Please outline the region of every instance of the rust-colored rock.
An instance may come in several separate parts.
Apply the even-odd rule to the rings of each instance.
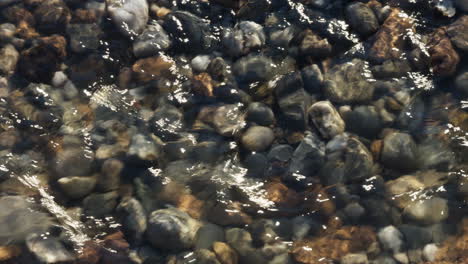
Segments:
[[[18,256],[21,254],[21,248],[18,246],[12,245],[8,245],[10,246],[0,246],[0,261],[6,261]]]
[[[279,182],[271,182],[266,185],[267,199],[271,201],[276,203],[279,207],[292,208],[296,207],[301,203],[301,198],[299,194],[285,185]]]
[[[151,57],[137,60],[132,67],[134,73],[134,77],[136,81],[142,82],[146,82],[164,77],[170,79],[174,78],[175,65],[173,61],[169,57],[163,56],[158,56],[154,57]]]
[[[222,226],[243,226],[252,222],[252,218],[244,212],[240,203],[236,202],[230,202],[229,204],[219,203],[213,206],[210,210],[208,216],[209,221]]]
[[[195,197],[195,196],[188,194],[184,194],[178,199],[177,204],[177,208],[184,212],[185,212],[195,219],[200,219],[202,216],[204,211],[203,210],[204,203],[200,200]]]
[[[374,160],[378,160],[380,159],[380,155],[383,147],[383,141],[381,140],[375,140],[371,143],[370,150],[373,156]]]
[[[452,75],[456,70],[458,64],[460,60],[459,56],[453,47],[451,42],[446,33],[446,27],[441,27],[434,31],[430,38],[429,45],[429,50],[431,65],[433,69],[434,74],[441,76],[445,76]]]
[[[193,77],[192,83],[194,92],[200,95],[212,97],[213,95],[213,89],[212,80],[211,76],[207,73],[201,73]]]
[[[315,211],[319,212],[322,216],[329,217],[335,213],[336,207],[332,199],[328,194],[323,186],[319,185],[315,185],[309,188],[305,191],[304,206],[307,211]]]
[[[382,62],[388,59],[395,59],[400,57],[403,51],[404,45],[404,36],[408,31],[412,31],[412,24],[410,18],[399,9],[395,8],[390,14],[375,36],[375,40],[370,50],[369,56],[372,61],[378,62]]]
[[[293,257],[297,262],[307,264],[313,264],[328,263],[325,261],[338,261],[344,256],[350,253],[362,251],[366,251],[369,246],[376,241],[376,236],[373,228],[366,226],[357,227],[355,226],[347,226],[321,237],[298,241],[293,244],[291,251]]]
[[[15,33],[16,35],[17,36],[24,39],[28,39],[35,38],[39,37],[39,33],[37,33],[35,29],[29,23],[24,20],[23,20],[19,22]]]
[[[87,24],[96,23],[97,21],[97,16],[96,11],[87,9],[76,9],[72,15],[72,17],[70,23],[75,24]]]
[[[236,252],[227,244],[222,242],[214,242],[213,245],[213,250],[221,264],[237,264],[238,262],[238,256]]]

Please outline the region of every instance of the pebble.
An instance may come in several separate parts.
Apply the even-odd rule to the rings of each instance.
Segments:
[[[238,254],[227,244],[223,242],[214,242],[213,245],[213,250],[221,263],[222,264],[237,264],[238,262]]]
[[[160,155],[160,150],[152,140],[152,139],[142,134],[137,134],[132,137],[130,145],[127,152],[127,156],[136,163],[154,162]],[[117,176],[112,176],[115,181],[117,180]]]
[[[319,137],[312,133],[308,132],[298,146],[294,151],[291,157],[291,160],[289,168],[289,172],[293,174],[298,174],[306,176],[312,176],[316,174],[320,169],[322,167],[325,160],[325,143],[321,141]],[[287,151],[289,149],[284,149]]]
[[[440,28],[435,30],[431,36],[428,44],[431,64],[434,74],[441,76],[449,76],[454,74],[460,61],[460,57],[454,48],[444,28]]]
[[[341,258],[340,263],[343,264],[368,264],[369,262],[366,254],[352,253],[353,254],[348,254]]]
[[[118,193],[114,191],[113,192],[101,193],[94,193],[90,195],[83,199],[83,205],[85,214],[89,216],[93,216],[98,218],[102,218],[112,213],[117,204]]]
[[[467,53],[468,49],[468,15],[463,15],[447,27],[447,31],[446,31],[452,42],[457,48]]]
[[[71,12],[67,6],[63,1],[42,1],[40,5],[34,10],[34,16],[37,23],[37,27],[39,30],[49,34],[56,33],[60,33],[64,32],[67,26],[71,19]]]
[[[332,46],[326,38],[321,37],[310,30],[306,30],[303,34],[305,34],[299,46],[299,50],[301,55],[322,58],[326,57],[331,55],[332,50]]]
[[[133,39],[135,37],[142,33],[146,26],[149,18],[149,9],[148,5],[147,0],[106,0],[107,11],[113,22],[119,31],[124,35]]]
[[[403,235],[395,226],[388,226],[378,230],[380,231],[376,234],[384,250],[390,251],[391,252],[395,254],[401,252],[406,248]]]
[[[54,164],[54,168],[57,175],[64,176],[88,176],[91,171],[93,163],[93,158],[89,156],[89,154],[85,152],[81,148],[67,148],[57,153]]]
[[[91,193],[94,188],[96,184],[96,179],[97,178],[93,177],[68,176],[70,177],[65,177],[61,178],[57,181],[60,187],[64,192],[67,196],[73,199],[77,199],[82,198]]]
[[[196,235],[195,240],[195,249],[209,249],[213,247],[214,249],[214,243],[219,242],[223,242],[224,240],[224,229],[219,226],[214,224],[208,223],[201,226]]]
[[[417,166],[416,162],[417,156],[416,144],[411,136],[407,133],[395,132],[396,133],[391,133],[385,136],[383,143],[383,147],[381,155],[381,159],[383,164],[388,167],[398,169],[404,171],[409,171],[415,169]]]
[[[449,214],[448,201],[445,199],[437,197],[426,198],[416,200],[411,203],[404,209],[403,214],[411,220],[415,221],[422,224],[431,224],[438,223],[446,219]]]
[[[19,53],[12,44],[8,44],[1,48],[0,51],[0,74],[10,75],[15,71],[17,63],[19,59]]]
[[[231,104],[229,105],[225,105],[217,108],[213,115],[213,124],[219,134],[223,136],[230,137],[238,135],[241,131],[245,125],[243,112],[238,105]]]
[[[267,149],[271,144],[275,138],[273,131],[270,128],[262,126],[252,126],[242,135],[241,140],[243,147],[250,151],[263,151]]]
[[[302,69],[301,72],[305,90],[311,94],[316,93],[320,93],[322,90],[323,82],[324,80],[322,72],[317,64],[312,64],[314,65],[307,66]]]
[[[341,117],[339,113],[332,104],[328,101],[321,101],[312,105],[308,111],[310,118],[322,136],[327,139],[330,139],[338,135],[343,133],[345,129],[345,123]]]
[[[456,77],[455,82],[455,86],[457,89],[459,91],[465,95],[466,97],[468,94],[468,71],[466,71],[461,73]]]
[[[147,227],[147,219],[145,210],[142,205],[137,199],[133,198],[124,198],[119,204],[116,209],[122,216],[122,223],[126,237],[131,243],[140,244],[143,239],[144,233]]]
[[[436,244],[428,244],[424,246],[423,251],[423,256],[425,261],[429,261],[430,262],[435,261],[437,254],[437,252],[439,249]]]
[[[246,121],[253,122],[257,124],[258,125],[265,126],[269,126],[274,124],[275,122],[275,117],[273,112],[271,108],[268,106],[262,103],[258,102],[252,102],[248,107],[246,111]]]
[[[271,59],[265,56],[259,55],[249,55],[239,58],[234,64],[232,68],[234,74],[238,79],[241,83],[245,83],[262,82],[270,80],[272,75],[273,65],[274,65]]]
[[[200,223],[196,220],[192,218],[186,213],[174,208],[170,208],[168,209],[161,209],[151,212],[148,217],[147,238],[149,241],[155,248],[169,250],[181,250],[193,248],[195,241],[197,232],[200,227]]]
[[[232,30],[228,30],[224,32],[222,42],[224,47],[227,54],[234,57],[247,54],[253,50],[262,47],[265,43],[266,38],[262,26],[254,22],[250,21],[243,21],[235,25],[235,26]]]
[[[142,33],[137,37],[133,43],[133,52],[136,57],[139,58],[154,56],[158,55],[159,52],[168,50],[171,46],[172,42],[165,30],[156,22],[151,22]]]
[[[306,110],[310,103],[309,104],[308,96],[304,89],[304,86],[300,72],[291,72],[291,73],[284,75],[280,80],[276,82],[275,93],[276,98],[280,109],[284,119],[288,124],[290,129],[304,130],[306,123]]]
[[[363,3],[358,2],[350,4],[346,7],[346,15],[350,24],[353,29],[361,35],[365,37],[371,35],[377,31],[379,27],[379,23],[376,16],[371,8]]]
[[[96,24],[69,24],[66,30],[70,40],[69,44],[72,51],[78,53],[90,52],[99,49],[99,43],[101,31],[100,27]]]
[[[382,122],[379,114],[374,106],[359,106],[343,115],[346,125],[347,130],[361,136],[372,139],[376,137],[383,127],[383,122]]]
[[[101,169],[101,173],[99,175],[97,183],[99,190],[104,191],[110,191],[118,189],[120,184],[120,175],[124,165],[120,160],[114,159],[108,159],[103,162]]]
[[[42,263],[60,263],[73,261],[75,258],[72,253],[67,250],[64,246],[57,238],[51,237],[44,237],[37,235],[30,235],[26,240],[26,245],[29,251],[35,255]]]
[[[209,65],[210,65],[211,59],[210,55],[196,55],[191,61],[191,65],[193,69],[194,70],[198,72],[202,72],[206,71]]]

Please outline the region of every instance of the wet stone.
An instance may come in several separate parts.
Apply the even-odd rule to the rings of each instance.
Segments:
[[[393,253],[397,253],[400,252],[405,249],[405,244],[403,235],[396,227],[392,226],[388,226],[383,228],[378,231],[377,236],[384,250],[389,251]]]
[[[266,38],[262,26],[254,22],[250,21],[243,21],[235,25],[235,26],[232,30],[228,30],[223,34],[223,38],[222,43],[226,49],[226,53],[234,57],[247,54],[252,50],[257,48],[261,48],[265,43]]]
[[[214,243],[219,242],[223,242],[224,240],[224,231],[221,227],[214,224],[208,223],[204,225],[198,230],[198,231],[196,235],[195,242],[195,248],[198,249],[209,249],[213,247],[214,249]]]
[[[73,199],[78,199],[83,197],[89,194],[94,188],[96,184],[96,177],[88,177],[72,176],[69,177],[65,177],[58,179],[58,183],[60,187],[64,192],[67,196]]]
[[[66,262],[73,261],[75,258],[72,253],[67,250],[64,246],[58,239],[53,237],[49,237],[45,239],[41,236],[37,235],[31,235],[26,241],[26,245],[29,251],[33,253],[41,262],[46,263],[61,263]]]
[[[133,44],[133,52],[135,56],[139,58],[143,57],[154,56],[158,54],[158,52],[163,51],[169,49],[172,43],[168,35],[162,27],[156,22],[151,22],[147,27],[135,40]]]
[[[455,6],[460,10],[464,12],[468,12],[468,3],[466,1],[462,0],[454,0]]]
[[[18,52],[13,45],[9,44],[8,44],[1,48],[0,51],[0,74],[10,75],[11,74],[15,71],[17,62],[18,62],[19,57],[19,53]]]
[[[253,151],[261,151],[265,150],[270,146],[273,141],[275,137],[273,132],[270,128],[261,126],[252,126],[242,135],[241,140],[242,145],[248,150]]]
[[[71,50],[77,53],[89,52],[98,49],[99,45],[100,35],[100,27],[96,24],[69,24],[67,27],[67,33],[69,37]]]
[[[106,193],[94,193],[86,197],[83,202],[84,211],[86,215],[93,216],[98,218],[102,218],[112,213],[117,205],[118,192],[108,192]]]
[[[92,168],[93,158],[89,156],[89,155],[79,148],[67,148],[58,153],[54,163],[54,168],[57,175],[62,176],[88,176]]]
[[[372,98],[374,91],[374,87],[372,74],[369,69],[367,62],[358,59],[354,59],[347,63],[335,65],[335,66],[331,68],[324,78],[324,90],[325,94],[330,101],[338,103],[356,103],[368,101]]]
[[[240,82],[246,84],[256,82],[261,82],[268,81],[272,75],[273,63],[271,59],[265,56],[259,55],[251,55],[240,58],[236,61],[233,66],[233,72]]]
[[[171,250],[180,250],[192,248],[194,246],[196,234],[200,226],[200,223],[185,213],[174,208],[169,209],[162,209],[154,211],[148,216],[147,238],[149,241],[155,248]]]
[[[416,161],[417,157],[417,153],[416,144],[412,138],[410,134],[397,132],[388,135],[384,138],[383,145],[383,149],[381,155],[381,159],[384,165],[390,168],[393,168],[405,171],[411,170],[417,167]]]
[[[453,23],[448,26],[446,30],[447,34],[450,38],[450,39],[455,46],[457,48],[467,53],[468,49],[468,15],[464,15],[459,18]]]
[[[322,58],[331,55],[332,47],[326,38],[321,37],[310,30],[307,30],[303,33],[304,37],[299,47],[300,52],[302,55],[315,57]]]
[[[142,241],[144,233],[147,227],[147,221],[146,214],[145,210],[141,204],[137,199],[133,198],[127,198],[122,200],[118,206],[117,205],[116,211],[120,213],[125,234],[127,238],[130,242],[138,244]]]
[[[341,117],[339,113],[332,104],[328,101],[321,101],[312,105],[308,111],[310,118],[316,127],[319,131],[323,138],[330,139],[336,136],[343,133],[345,129],[345,123]]]
[[[262,126],[269,126],[274,124],[275,122],[275,117],[273,112],[271,108],[266,105],[262,103],[256,102],[254,102],[249,105],[247,109],[246,117],[246,121],[255,123]]]
[[[446,33],[446,28],[439,28],[432,34],[429,43],[429,52],[431,60],[431,65],[435,74],[442,76],[446,76],[454,74],[457,68],[460,58],[458,54],[454,49],[451,42]]]
[[[323,76],[322,72],[317,64],[312,64],[314,65],[307,66],[303,68],[301,72],[305,90],[310,93],[319,93],[322,91],[323,81]]]
[[[118,189],[120,184],[120,174],[124,166],[124,165],[120,160],[114,159],[108,159],[103,162],[101,169],[101,173],[98,178],[98,182],[97,183],[99,190],[104,191],[109,191]]]
[[[448,201],[445,199],[437,197],[433,197],[426,199],[418,200],[414,201],[407,206],[404,210],[403,214],[410,219],[423,224],[432,224],[440,222],[446,219],[449,214]]]
[[[64,32],[67,26],[71,19],[71,13],[69,9],[66,4],[62,1],[43,1],[34,12],[34,16],[39,30],[49,34],[54,33],[59,33]]]
[[[342,257],[340,261],[340,264],[369,264],[368,259],[366,254],[353,253],[355,254],[348,254]]]
[[[303,87],[304,86],[300,72],[295,72],[284,75],[276,84],[275,93],[279,107],[284,118],[287,122],[290,129],[304,130],[306,121],[306,111],[309,104],[308,96]]]
[[[381,121],[380,116],[376,110],[374,106],[358,106],[351,111],[344,114],[344,119],[346,123],[346,127],[348,131],[355,133],[360,136],[368,138],[373,138],[377,136],[383,126],[383,122]]]
[[[468,95],[468,71],[465,71],[458,75],[455,80],[455,85],[458,91],[462,92],[464,95]]]
[[[126,0],[122,1],[118,0],[106,0],[107,10],[113,22],[120,32],[125,36],[133,38],[143,32],[144,29],[148,21],[149,15],[149,9],[148,4],[146,0]]]
[[[294,173],[306,176],[312,176],[318,172],[323,165],[325,157],[325,144],[320,140],[318,136],[312,133],[307,133],[306,135],[299,145],[294,151],[291,157],[291,160],[289,168],[290,173]]]
[[[233,104],[229,105],[225,105],[217,108],[213,115],[213,124],[219,134],[223,136],[229,137],[234,136],[239,134],[245,125],[243,112],[241,110],[239,106]]]
[[[346,7],[346,15],[350,24],[353,29],[363,36],[368,36],[376,32],[379,27],[379,23],[372,9],[366,5],[360,2],[356,2],[351,4]]]

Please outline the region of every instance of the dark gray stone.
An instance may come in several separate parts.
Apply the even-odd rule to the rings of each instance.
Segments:
[[[123,227],[126,237],[131,243],[138,244],[142,241],[145,230],[146,232],[147,224],[146,213],[144,208],[138,200],[134,198],[126,198],[121,201],[117,208],[117,210],[121,216],[122,223]]]
[[[312,176],[316,174],[320,170],[323,165],[325,157],[325,143],[321,141],[319,137],[312,133],[308,132],[304,138],[294,152],[291,158],[291,164],[290,162],[289,172],[292,174],[298,174],[306,176]]]
[[[162,27],[156,22],[151,22],[147,27],[142,34],[137,37],[133,44],[133,52],[135,56],[139,58],[151,56],[156,55],[161,51],[165,51],[165,50],[169,49],[172,43],[168,35]]]
[[[347,132],[348,131],[356,134],[370,139],[375,138],[383,127],[383,122],[381,121],[379,113],[376,110],[374,106],[357,106],[353,110],[346,113],[343,116],[346,123]]]
[[[378,30],[379,26],[379,22],[372,9],[365,4],[360,2],[356,2],[351,4],[346,7],[346,16],[352,28],[361,35],[365,37],[370,35],[374,33]]]
[[[415,169],[417,166],[416,159],[417,161],[417,146],[410,134],[405,133],[395,132],[386,136],[383,141],[383,147],[381,155],[381,159],[383,164],[387,167],[404,171],[409,171]]]
[[[85,214],[89,216],[93,216],[98,218],[102,218],[112,213],[115,208],[117,204],[118,193],[114,191],[113,192],[101,193],[95,193],[88,196],[83,200],[83,205]]]
[[[70,41],[69,42],[71,50],[77,53],[81,53],[93,51],[98,49],[99,45],[101,31],[100,27],[96,24],[69,24],[67,28],[67,33],[69,37]]]
[[[262,103],[258,102],[253,102],[248,106],[246,114],[246,121],[253,122],[259,125],[264,126],[269,126],[274,124],[275,122],[275,117],[273,112],[271,108],[268,106]]]
[[[242,55],[248,54],[252,50],[256,48],[261,48],[265,43],[266,38],[262,26],[254,22],[250,21],[243,21],[235,25],[235,26],[232,30],[230,29],[225,32],[224,33],[222,42],[225,48],[225,52],[231,56],[236,57]]]

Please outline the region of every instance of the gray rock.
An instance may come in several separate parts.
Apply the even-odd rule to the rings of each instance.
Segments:
[[[301,130],[305,129],[306,121],[306,111],[309,105],[309,98],[306,92],[305,92],[301,74],[300,72],[292,72],[285,75],[280,79],[276,82],[275,93],[276,98],[284,120],[288,123],[288,128]]]
[[[133,51],[134,55],[138,58],[152,56],[157,55],[160,51],[164,51],[170,48],[172,43],[168,35],[162,27],[156,22],[151,22],[147,27],[136,39],[133,43]]]
[[[0,74],[10,75],[11,74],[15,71],[16,66],[19,59],[19,54],[18,52],[13,45],[9,44],[8,44],[1,48],[0,51]]]
[[[180,250],[192,248],[194,246],[196,234],[201,224],[196,220],[192,218],[187,214],[175,208],[170,208],[168,209],[162,209],[154,211],[148,216],[147,238],[152,245],[156,248],[168,250]]]
[[[120,174],[124,166],[123,162],[119,160],[115,159],[108,159],[103,162],[101,169],[101,173],[99,175],[97,184],[100,191],[110,191],[118,189],[120,184]]]
[[[272,45],[274,46],[287,48],[292,39],[294,38],[296,31],[294,27],[290,26],[283,29],[279,29],[271,32],[269,40]]]
[[[468,12],[468,2],[465,0],[454,0],[455,6],[460,10],[464,12]]]
[[[446,31],[450,38],[450,39],[455,46],[459,49],[465,52],[468,52],[468,15],[463,15],[454,22],[448,26],[447,31]],[[461,0],[465,1],[466,4],[466,0]]]
[[[86,197],[83,202],[84,211],[86,215],[93,216],[98,218],[102,218],[111,213],[117,205],[118,192],[112,191],[114,192],[100,193],[94,193]]]
[[[452,169],[454,165],[455,158],[455,154],[450,148],[450,147],[441,140],[436,138],[429,138],[419,143],[417,150],[418,156],[417,158],[418,168],[423,169],[435,169],[439,171],[448,171]]]
[[[65,73],[61,71],[56,71],[54,75],[51,82],[54,87],[60,87],[64,85],[68,80],[68,78]]]
[[[419,223],[424,224],[432,224],[440,222],[446,219],[449,214],[448,201],[445,199],[437,197],[433,197],[421,200],[417,200],[412,202],[404,209],[403,214],[410,219]]]
[[[324,87],[324,91],[327,98],[333,102],[342,103],[356,103],[368,101],[372,98],[374,91],[373,77],[367,62],[358,59],[354,59],[350,62],[336,65],[329,70],[325,76]]]
[[[399,226],[398,227],[398,228],[404,236],[406,245],[408,249],[417,249],[421,248],[432,241],[432,234],[430,229],[424,227],[413,225],[404,224]]]
[[[255,257],[254,249],[252,243],[252,238],[251,234],[247,231],[243,229],[239,228],[230,228],[225,231],[225,235],[226,241],[230,246],[238,252],[240,256],[244,259],[250,255],[253,255],[252,258],[256,258]],[[254,262],[247,262],[250,263],[256,263]]]
[[[183,52],[194,53],[199,53],[208,51],[212,46],[216,38],[211,34],[209,24],[208,22],[186,11],[174,11],[165,16],[163,26],[167,33],[168,32],[172,40],[173,47]]]
[[[245,159],[243,163],[248,170],[248,175],[252,177],[256,177],[261,178],[265,175],[264,174],[268,167],[268,161],[264,154],[260,153],[253,153],[248,155]]]
[[[366,254],[360,253],[351,253],[342,257],[340,261],[341,264],[368,264],[369,262]]]
[[[339,113],[332,104],[328,101],[319,101],[311,106],[308,112],[312,121],[322,136],[327,139],[330,139],[338,135],[343,133],[345,129],[345,123],[341,117]]]
[[[383,143],[383,148],[381,154],[381,159],[383,164],[387,167],[404,171],[414,170],[417,166],[417,148],[416,144],[410,135],[406,133],[395,132],[389,134],[384,138]]]
[[[347,130],[356,134],[370,139],[375,138],[383,127],[383,123],[378,112],[376,110],[374,106],[359,106],[348,112],[343,115],[346,125]]]
[[[67,250],[64,246],[57,238],[51,237],[44,238],[44,237],[37,234],[28,237],[26,241],[26,245],[29,251],[35,255],[42,263],[61,263],[66,262],[73,261],[75,258],[72,253]]]
[[[465,95],[465,96],[468,95],[468,71],[465,71],[458,75],[455,80],[455,86],[457,89],[459,91]]]
[[[360,204],[356,202],[353,202],[349,204],[343,209],[343,211],[347,217],[347,219],[353,223],[357,223],[365,214],[366,213],[365,208],[360,205]]]
[[[169,104],[164,104],[156,109],[150,121],[150,128],[153,133],[164,141],[176,141],[179,137],[179,132],[181,132],[183,127],[183,113],[177,108]]]
[[[176,264],[186,264],[190,263],[205,264],[221,264],[216,257],[215,253],[207,249],[198,249],[190,253],[186,252],[182,253],[178,256]]]
[[[275,161],[288,162],[291,158],[293,154],[294,150],[290,145],[284,144],[279,144],[281,145],[276,145],[271,148],[267,156],[268,160],[271,161]]]
[[[124,231],[127,239],[132,243],[138,244],[142,241],[145,230],[146,232],[147,224],[146,213],[144,208],[138,200],[134,198],[128,198],[122,200],[118,206],[117,210],[122,216],[121,218]]]
[[[159,150],[153,140],[142,134],[135,134],[132,138],[127,154],[133,161],[137,162],[154,162],[159,156]]]
[[[99,45],[101,31],[100,27],[96,24],[69,24],[67,28],[67,33],[69,37],[70,41],[69,42],[71,50],[77,53],[81,53],[93,51],[98,49]]]
[[[115,25],[123,35],[133,38],[137,36],[142,33],[148,21],[149,15],[149,9],[148,4],[146,0],[106,0],[107,6],[107,10],[112,20]]]
[[[78,199],[84,197],[90,193],[94,188],[96,184],[96,179],[97,178],[93,177],[68,176],[70,177],[65,177],[61,178],[57,181],[60,187],[64,192],[67,196],[73,199]]]
[[[304,138],[294,152],[291,158],[291,164],[290,162],[289,172],[306,176],[312,176],[316,174],[320,169],[323,165],[325,158],[325,143],[321,141],[318,136],[307,131]]]
[[[223,242],[224,240],[224,235],[225,237],[224,230],[219,226],[214,224],[208,223],[199,228],[195,239],[195,249],[210,249],[212,246],[214,242]]]
[[[401,77],[405,75],[409,72],[411,72],[411,68],[409,62],[406,60],[386,60],[380,65],[376,65],[371,68],[373,75],[377,78],[394,78]]]
[[[375,259],[370,262],[372,264],[397,264],[396,260],[389,256],[379,256],[379,257]]]
[[[315,231],[314,229],[318,227],[318,223],[311,218],[312,217],[304,216],[298,216],[292,219],[292,238],[294,241],[298,241],[303,239]]]
[[[56,173],[60,176],[88,176],[92,168],[93,158],[86,152],[80,148],[70,147],[58,152],[55,158],[54,167]]]
[[[426,245],[425,245],[422,252],[424,260],[430,262],[435,261],[436,256],[439,249],[436,244],[428,244]]]
[[[202,72],[206,71],[211,61],[210,55],[197,55],[199,56],[195,56],[191,61],[191,65],[193,69],[194,70],[198,72]]]
[[[359,2],[356,2],[351,4],[346,7],[346,14],[349,23],[354,30],[363,36],[368,36],[374,33],[378,30],[379,26],[379,22],[372,9],[363,3]]]
[[[396,227],[392,226],[388,226],[379,230],[377,234],[377,237],[382,246],[384,250],[389,251],[395,254],[396,253],[401,252],[406,248],[403,235]]]
[[[248,129],[241,137],[241,142],[244,148],[248,150],[257,152],[258,151],[262,151],[267,149],[271,144],[275,138],[273,131],[270,128],[261,126],[253,126]]]
[[[228,104],[230,105],[225,105],[218,107],[215,111],[213,115],[213,125],[215,126],[216,130],[219,134],[223,136],[230,137],[238,135],[244,127],[245,125],[243,112],[239,106],[234,104]]]
[[[249,55],[251,56],[246,56],[239,59],[235,62],[232,68],[233,72],[240,82],[246,84],[256,82],[264,82],[269,80],[273,75],[273,61],[269,58],[265,56],[259,55]]]
[[[312,64],[314,65],[307,66],[303,68],[301,72],[305,90],[309,92],[310,93],[320,93],[322,92],[323,82],[323,76],[321,71],[318,65],[316,64]]]
[[[264,126],[269,126],[274,124],[275,122],[275,117],[273,112],[271,108],[264,104],[259,102],[253,102],[248,106],[246,116],[246,121],[253,122],[259,125]]]
[[[234,57],[247,54],[253,49],[262,47],[265,43],[266,38],[262,26],[254,22],[250,21],[243,21],[235,25],[235,26],[232,30],[228,30],[224,32],[222,42],[225,48],[226,53]]]

